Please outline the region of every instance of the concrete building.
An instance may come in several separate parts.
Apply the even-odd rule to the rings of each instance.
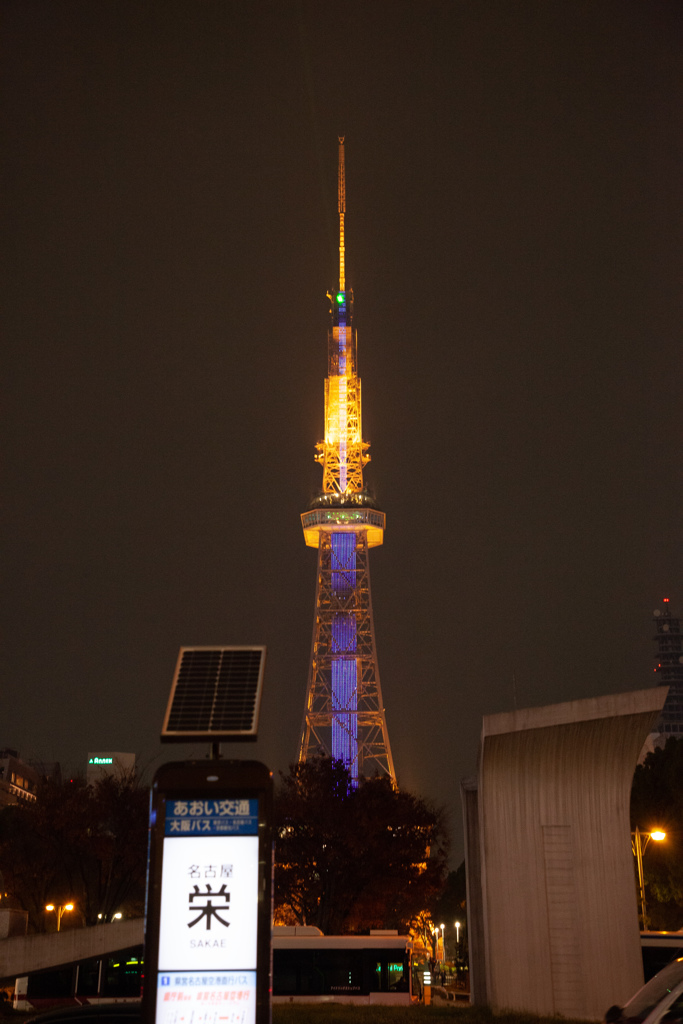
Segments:
[[[635,876],[630,834],[629,801],[633,774],[641,746],[663,707],[668,689],[662,687],[489,716],[483,719],[478,776],[461,784],[465,820],[471,988],[474,1002],[545,1016],[559,1014],[572,1018],[601,1019],[610,1004],[623,1004],[643,982]]]
[[[659,686],[668,686],[668,695],[659,720],[654,731],[658,734],[657,745],[662,745],[670,737],[683,738],[683,638],[680,627],[680,618],[672,615],[669,599],[664,597],[661,608],[655,609],[653,615],[656,649],[656,666],[654,670]]]
[[[0,751],[0,806],[22,802],[34,802],[37,797],[37,788],[41,777],[38,771],[28,763],[22,760],[16,750],[5,749]]]

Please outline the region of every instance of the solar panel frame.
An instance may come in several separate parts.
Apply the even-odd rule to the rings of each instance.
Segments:
[[[222,741],[255,741],[257,737],[265,665],[266,647],[262,645],[238,646],[212,646],[185,646],[180,649],[160,737],[162,742],[190,742],[194,740]]]

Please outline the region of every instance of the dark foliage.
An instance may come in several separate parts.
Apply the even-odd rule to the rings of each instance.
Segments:
[[[468,963],[466,885],[465,862],[463,861],[457,870],[449,873],[444,889],[432,911],[432,918],[435,924],[445,923],[445,943],[447,959],[453,960],[459,964]],[[459,936],[454,924],[457,919],[460,923]]]
[[[55,924],[43,911],[47,903],[75,902],[77,919],[88,925],[109,921],[117,910],[141,914],[143,909],[147,842],[148,791],[139,787],[133,777],[105,777],[90,787],[82,778],[61,782],[47,779],[38,787],[37,802],[6,807],[0,813],[0,868],[6,889],[17,904],[29,912],[29,926],[32,931],[43,931]],[[72,923],[65,917],[63,927]]]
[[[447,922],[447,927],[451,927],[456,919],[463,923],[466,916],[466,886],[465,863],[463,860],[457,870],[449,873],[443,890],[432,911],[432,917],[435,922]]]
[[[636,768],[631,795],[631,826],[649,832],[658,827],[667,833],[666,839],[659,843],[649,841],[643,860],[647,907],[650,928],[654,930],[676,930],[683,927],[683,739],[669,738],[664,748],[656,749],[647,756],[644,763]]]
[[[315,925],[326,934],[366,931],[371,928],[407,928],[411,919],[438,897],[446,877],[447,838],[442,815],[413,794],[395,791],[387,778],[365,779],[355,788],[343,763],[327,758],[320,758],[291,766],[288,774],[283,776],[276,795],[276,847],[275,900],[277,917],[293,923]]]

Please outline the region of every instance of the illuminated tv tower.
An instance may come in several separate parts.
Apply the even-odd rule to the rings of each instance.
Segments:
[[[362,438],[361,409],[361,383],[357,373],[357,339],[353,321],[353,291],[346,286],[344,221],[346,209],[344,138],[339,138],[338,199],[340,233],[339,250],[339,290],[329,295],[331,323],[328,332],[328,373],[325,383],[325,437],[317,446],[316,460],[323,466],[322,491],[301,518],[306,545],[318,549],[316,601],[310,669],[299,754],[300,762],[322,752],[345,763],[355,781],[361,776],[387,775],[396,782],[383,705],[375,643],[370,586],[369,549],[382,544],[386,515],[378,509],[363,486],[363,468],[369,460],[368,445]]]

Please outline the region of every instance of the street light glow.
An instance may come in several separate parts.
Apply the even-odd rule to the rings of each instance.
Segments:
[[[45,905],[45,911],[56,911],[57,917],[57,932],[60,932],[61,924],[62,915],[66,912],[74,911],[74,903],[67,903],[69,904],[56,906],[52,904]]]
[[[647,847],[649,840],[652,839],[658,842],[666,839],[666,833],[659,829],[648,831],[641,831],[637,825],[635,831],[631,833],[632,839],[632,848],[636,860],[638,875],[639,894],[641,907],[642,923],[643,930],[648,931],[648,925],[646,911],[645,884],[643,866],[643,855]]]

